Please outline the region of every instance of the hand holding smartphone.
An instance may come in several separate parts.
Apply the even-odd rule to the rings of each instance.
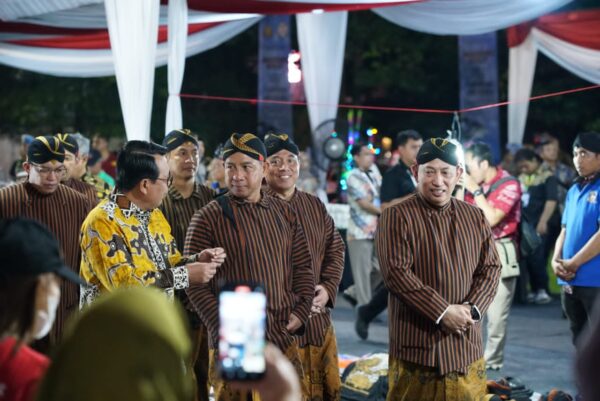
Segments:
[[[219,331],[218,362],[222,379],[239,381],[256,380],[262,378],[265,372],[266,365],[265,358],[266,330],[266,296],[262,286],[246,283],[231,283],[222,286],[219,295],[219,318],[220,324]]]

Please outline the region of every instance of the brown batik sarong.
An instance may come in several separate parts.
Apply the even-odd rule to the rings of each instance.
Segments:
[[[334,328],[331,325],[326,331],[324,340],[322,346],[313,346],[309,345],[299,349],[300,359],[301,359],[304,372],[303,385],[308,388],[310,401],[339,401],[341,384],[339,371],[338,360],[337,345]]]
[[[387,401],[488,401],[492,396],[487,393],[485,362],[483,358],[476,361],[467,367],[467,374],[453,372],[443,376],[439,375],[436,368],[428,367],[405,361],[390,358],[389,371],[389,385]]]

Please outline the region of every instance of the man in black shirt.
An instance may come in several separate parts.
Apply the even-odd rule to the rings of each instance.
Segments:
[[[397,146],[397,150],[400,158],[397,164],[391,168],[384,174],[381,189],[381,196],[382,208],[386,207],[393,201],[406,196],[413,192],[416,186],[415,176],[410,172],[410,167],[416,163],[416,156],[423,142],[421,137],[417,131],[411,130],[400,131],[396,138]]]
[[[391,168],[384,174],[381,189],[381,194],[382,210],[409,195],[416,189],[416,180],[410,169],[416,162],[416,156],[423,142],[419,133],[414,130],[406,130],[398,133],[396,140],[397,150],[400,158],[397,164]],[[355,330],[360,338],[365,339],[368,337],[368,327],[370,322],[387,307],[388,297],[388,292],[382,282],[375,291],[371,299],[368,303],[357,308],[357,319],[355,323]]]

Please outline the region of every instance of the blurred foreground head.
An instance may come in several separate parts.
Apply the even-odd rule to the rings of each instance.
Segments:
[[[129,401],[133,400],[172,401],[193,400],[193,385],[190,373],[185,367],[191,351],[191,345],[181,309],[175,304],[167,300],[162,292],[144,287],[111,293],[100,299],[81,314],[68,331],[40,388],[38,400],[51,401],[75,400],[98,401]]]

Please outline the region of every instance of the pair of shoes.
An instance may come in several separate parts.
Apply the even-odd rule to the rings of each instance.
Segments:
[[[545,395],[542,396],[540,400],[543,401],[573,401],[573,397],[567,393],[566,393],[561,390],[555,389],[553,389]]]
[[[546,304],[552,301],[552,299],[549,295],[545,290],[541,289],[542,290],[538,290],[534,297],[534,303],[539,305],[544,304]]]
[[[368,331],[369,323],[364,316],[365,306],[361,305],[356,309],[357,313],[355,324],[355,330],[357,334],[362,340],[366,340],[368,337]]]

